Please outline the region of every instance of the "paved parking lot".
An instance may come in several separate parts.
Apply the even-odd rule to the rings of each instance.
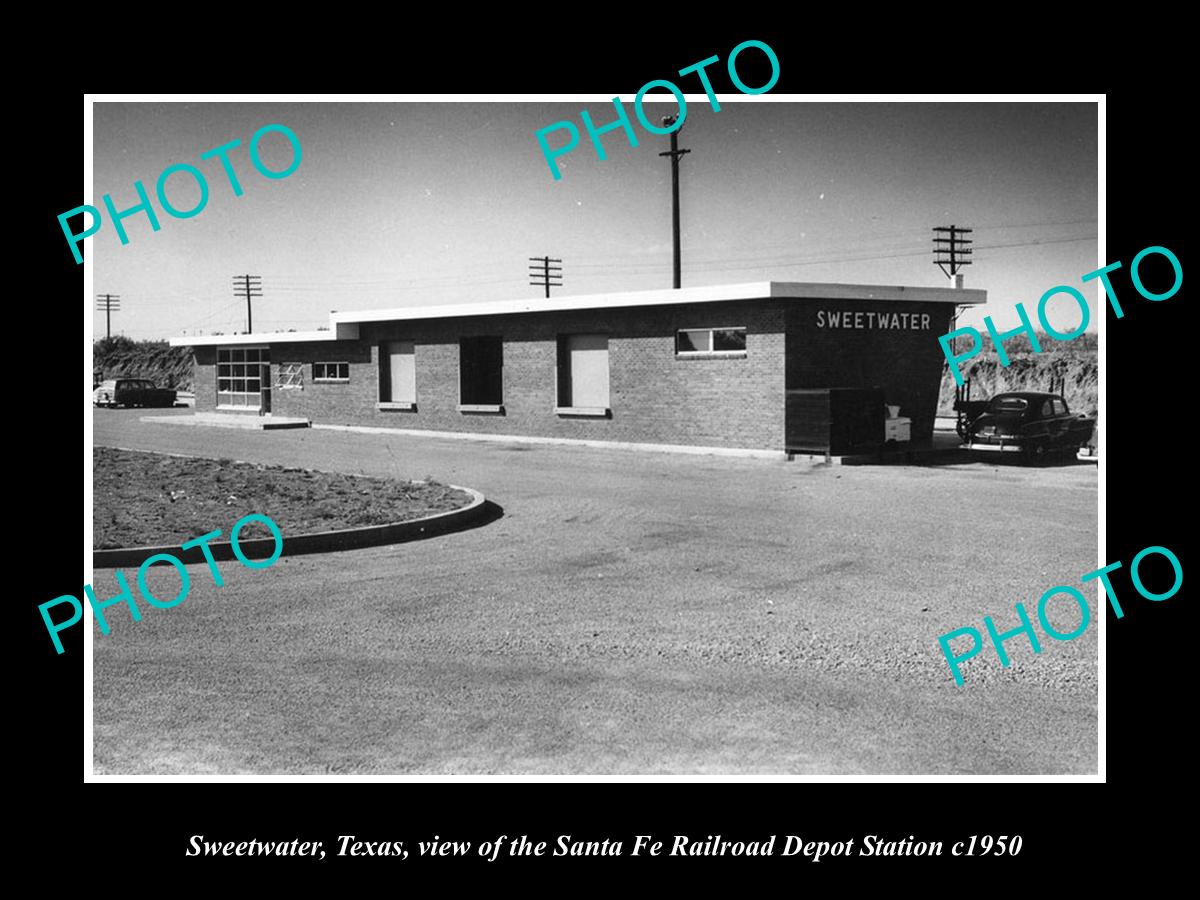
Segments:
[[[956,687],[935,638],[992,614],[1001,628],[1015,626],[1014,600],[1032,607],[1045,589],[1096,568],[1097,488],[1094,464],[1031,469],[988,461],[931,467],[815,467],[802,463],[360,434],[323,430],[264,432],[140,423],[138,410],[95,411],[96,444],[410,478],[432,477],[481,490],[504,509],[504,518],[481,529],[392,547],[284,559],[260,572],[225,563],[226,586],[214,588],[203,566],[192,568],[193,594],[177,609],[149,609],[139,624],[115,618],[113,634],[95,639],[94,686],[95,749],[97,773],[1088,773],[1097,766],[1097,616],[1085,636],[1067,643],[1046,640],[1037,656],[1023,638],[1010,641],[1010,670],[987,651],[965,666],[966,686]],[[94,583],[101,598],[118,592],[111,570],[100,570]]]

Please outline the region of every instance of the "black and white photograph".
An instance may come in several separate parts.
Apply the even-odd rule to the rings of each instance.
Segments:
[[[1102,96],[804,98],[730,83],[723,55],[707,94],[693,74],[639,96],[515,97],[92,97],[90,200],[61,219],[64,260],[87,271],[90,323],[91,584],[42,610],[47,645],[85,629],[92,778],[327,777],[819,778],[1102,775],[1099,625],[1110,606],[1097,573],[1104,564],[1100,491],[1105,431],[1099,330],[1108,310],[1103,251]],[[1111,276],[1127,309],[1170,293],[1178,259],[1158,247]],[[1177,558],[1156,551],[1137,562],[1149,593],[1166,594]]]

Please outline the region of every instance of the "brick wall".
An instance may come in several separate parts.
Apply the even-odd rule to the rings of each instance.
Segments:
[[[786,329],[787,339],[786,388],[877,387],[884,389],[886,404],[901,406],[900,415],[912,418],[912,440],[931,440],[938,401],[944,357],[937,339],[948,331],[954,310],[952,304],[815,300],[783,300],[787,305]],[[902,327],[878,327],[880,315],[886,315],[888,325],[898,324]],[[909,316],[907,324],[893,320],[893,314]],[[831,313],[837,316],[838,327],[831,327]],[[918,317],[918,329],[911,328],[913,315]],[[852,318],[847,327],[845,316],[848,312]]]
[[[278,383],[280,363],[304,362],[303,390],[274,390],[273,413],[309,417],[316,423],[369,425],[417,429],[710,446],[779,449],[783,447],[784,373],[783,309],[767,301],[557,312],[362,325],[362,340],[324,343],[275,344],[271,351],[273,382]],[[557,415],[557,337],[569,333],[608,333],[611,418],[577,418]],[[459,413],[459,337],[496,334],[503,338],[504,414]],[[416,410],[379,410],[379,343],[390,340],[415,341]],[[747,327],[747,357],[727,359],[677,358],[674,347],[676,329],[740,326]],[[343,384],[313,384],[311,362],[349,362],[350,382]],[[212,383],[211,371],[197,385]]]
[[[913,421],[913,440],[931,438],[944,359],[936,338],[948,331],[953,308],[948,304],[789,299],[771,301],[714,303],[364,324],[358,341],[275,344],[271,349],[274,414],[304,416],[318,423],[370,425],[416,429],[764,449],[783,448],[785,388],[877,387]],[[572,417],[556,415],[558,335],[572,333],[608,334],[611,418]],[[503,337],[503,414],[459,412],[459,337],[494,335]],[[393,340],[415,341],[416,410],[379,410],[379,344]],[[747,327],[746,358],[680,358],[673,351],[678,328]],[[195,386],[198,412],[215,407],[215,348],[195,348]],[[348,362],[351,377],[348,383],[313,383],[312,362]],[[294,361],[303,364],[303,389],[279,389],[280,365]],[[908,323],[892,322],[892,314],[910,316]],[[896,327],[879,328],[882,314]]]
[[[195,394],[195,411],[200,412],[210,412],[215,410],[216,404],[216,348],[209,346],[193,347],[193,390]]]

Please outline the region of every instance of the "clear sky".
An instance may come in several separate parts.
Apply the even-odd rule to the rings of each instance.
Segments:
[[[539,297],[542,288],[527,285],[528,256],[563,258],[564,295],[671,287],[670,175],[666,137],[650,135],[636,123],[631,96],[624,97],[640,146],[631,148],[620,129],[602,136],[608,159],[598,160],[578,114],[585,107],[598,126],[614,120],[612,105],[598,100],[561,103],[96,103],[94,112],[94,205],[108,192],[119,211],[137,203],[133,182],[139,178],[153,198],[158,173],[175,162],[190,162],[207,174],[209,204],[192,219],[173,219],[157,207],[161,229],[155,233],[142,213],[124,220],[131,243],[122,247],[109,221],[84,245],[95,261],[95,291],[121,295],[112,330],[138,339],[245,329],[245,303],[233,296],[232,275],[261,274],[264,296],[254,304],[254,331],[325,326],[330,311]],[[965,270],[966,286],[987,289],[989,305],[962,320],[976,325],[989,312],[1000,327],[1016,326],[1015,302],[1033,310],[1042,292],[1098,268],[1096,104],[1002,103],[860,103],[741,102],[725,94],[716,113],[702,94],[690,100],[679,144],[693,151],[681,161],[683,286],[767,280],[945,286],[930,252],[933,225],[973,226],[976,262]],[[301,139],[304,160],[291,177],[269,181],[253,169],[246,146],[259,126],[285,124]],[[564,177],[555,182],[534,137],[535,130],[565,118],[581,131],[581,145],[558,160]],[[229,155],[246,193],[235,198],[218,160],[200,161],[199,153],[236,138],[243,144]],[[168,198],[181,210],[193,207],[199,195],[193,179],[178,173],[168,181]],[[265,164],[282,170],[292,158],[286,138],[274,133],[261,143]],[[1080,315],[1073,302],[1060,297],[1051,304],[1051,324],[1069,331]],[[655,123],[675,106],[647,103],[647,115]],[[1096,281],[1086,287],[1096,328]],[[104,314],[94,313],[94,334],[104,336]]]

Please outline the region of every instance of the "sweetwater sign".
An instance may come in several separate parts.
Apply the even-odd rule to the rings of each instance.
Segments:
[[[816,324],[818,328],[835,328],[867,330],[930,330],[930,315],[905,312],[845,311],[821,310],[816,312]]]

